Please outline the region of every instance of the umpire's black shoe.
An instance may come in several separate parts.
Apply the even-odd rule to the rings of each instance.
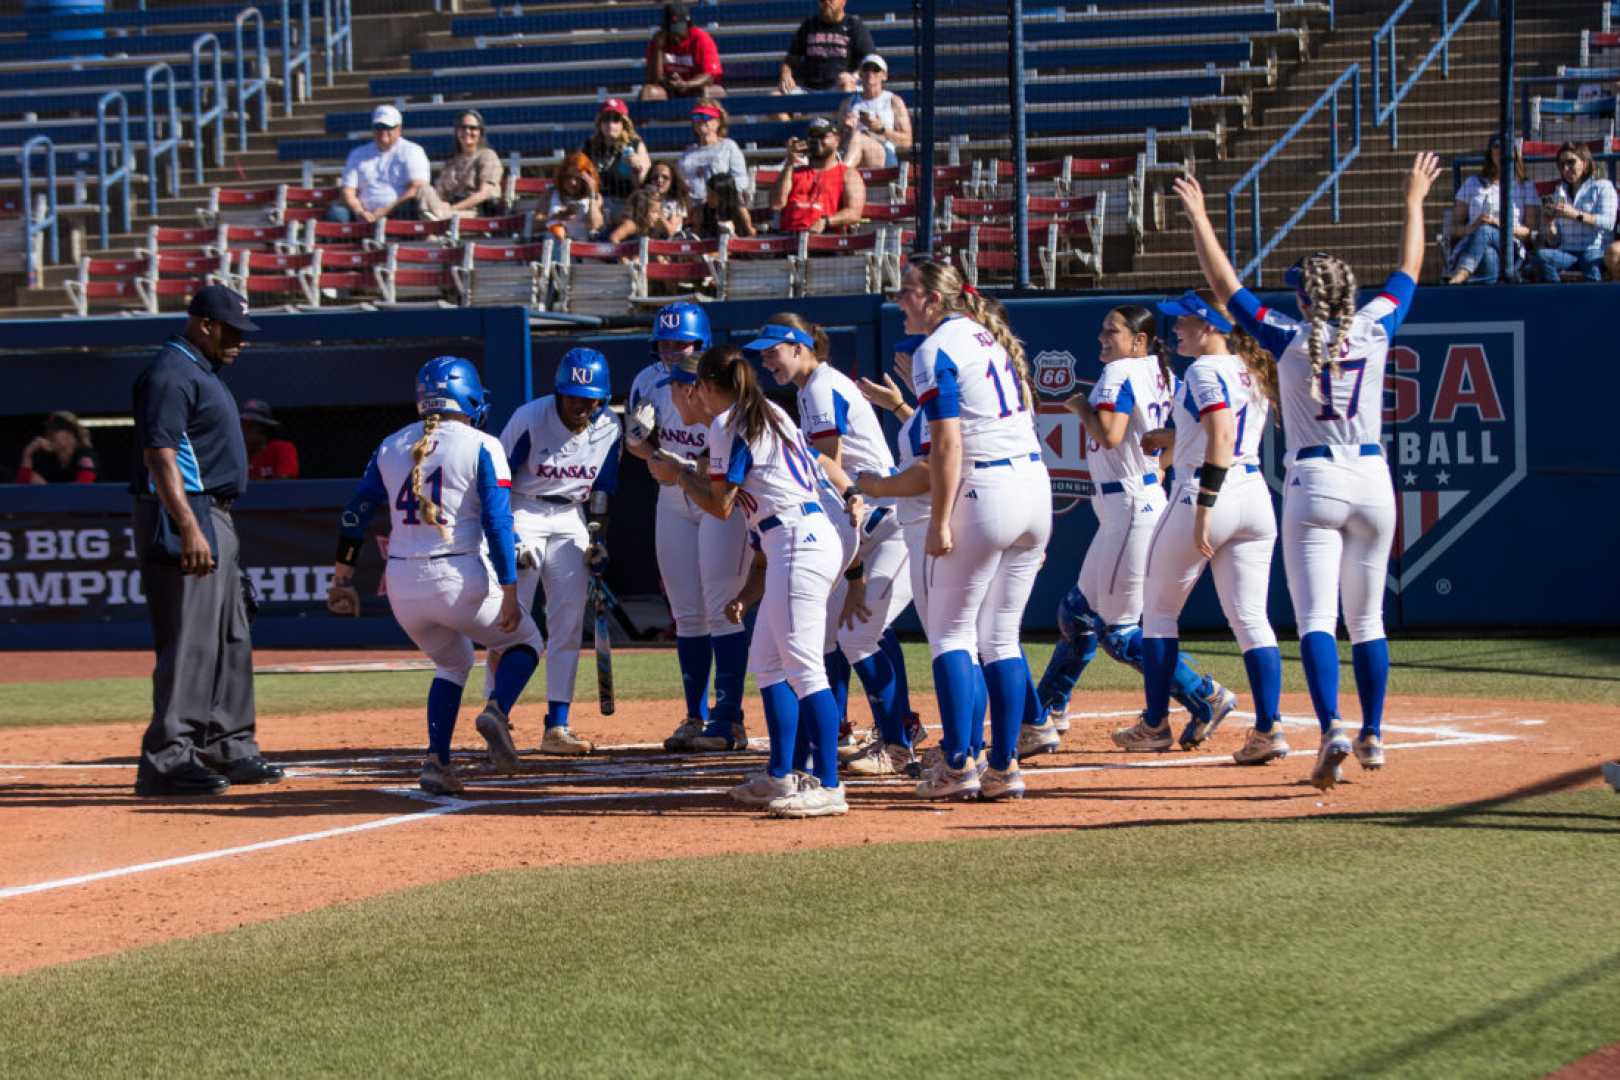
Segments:
[[[225,793],[230,788],[230,779],[197,763],[186,763],[167,775],[139,769],[134,789],[136,795],[157,797],[176,796],[217,795]]]
[[[251,757],[232,762],[222,767],[220,771],[230,783],[243,785],[276,783],[285,778],[285,769],[269,762],[262,756],[256,755]]]

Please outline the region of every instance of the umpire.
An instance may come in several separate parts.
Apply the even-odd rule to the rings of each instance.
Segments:
[[[184,333],[170,338],[134,383],[135,442],[138,449],[133,481],[135,535],[156,654],[153,678],[153,717],[143,739],[135,787],[137,796],[220,795],[234,783],[274,783],[285,773],[264,759],[257,744],[251,644],[237,538],[229,508],[247,486],[247,458],[236,404],[219,373],[239,357],[245,332],[256,331],[243,296],[221,286],[205,286],[193,296]]]

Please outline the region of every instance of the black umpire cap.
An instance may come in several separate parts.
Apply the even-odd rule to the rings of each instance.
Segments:
[[[223,323],[244,332],[258,331],[260,327],[248,318],[248,303],[245,297],[226,287],[218,285],[208,285],[198,290],[192,297],[188,306],[188,314],[194,317],[204,318]]]

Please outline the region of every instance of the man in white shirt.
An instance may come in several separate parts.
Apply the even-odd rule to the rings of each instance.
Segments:
[[[393,105],[382,105],[375,109],[372,117],[374,137],[373,143],[357,147],[350,153],[340,180],[340,198],[329,210],[327,219],[340,222],[361,221],[370,223],[389,217],[406,220],[418,218],[417,195],[430,183],[430,166],[428,158],[421,146],[402,137],[402,115]]]

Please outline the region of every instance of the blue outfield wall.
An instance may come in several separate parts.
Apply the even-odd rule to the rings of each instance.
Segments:
[[[1620,576],[1613,567],[1620,456],[1607,425],[1568,410],[1572,395],[1591,396],[1594,418],[1603,415],[1609,318],[1620,302],[1620,286],[1421,288],[1393,349],[1385,394],[1385,434],[1401,514],[1385,597],[1390,630],[1620,626]],[[410,377],[425,351],[456,348],[478,360],[495,394],[497,427],[517,403],[549,388],[557,357],[579,343],[608,353],[618,396],[649,358],[644,337],[605,334],[531,338],[522,309],[457,310],[258,316],[266,331],[227,378],[239,399],[260,395],[285,403],[408,402]],[[112,485],[0,488],[0,648],[138,647],[148,642],[137,569],[128,551],[128,495]],[[351,489],[347,480],[257,484],[238,507],[245,557],[265,602],[254,636],[261,645],[404,644],[378,589],[383,564],[381,544],[368,545],[359,576],[368,601],[361,619],[334,620],[321,605],[333,547],[336,513]],[[1054,484],[1055,530],[1025,621],[1032,633],[1053,630],[1055,604],[1073,583],[1095,526],[1079,424],[1057,402],[1088,387],[1098,370],[1095,335],[1102,318],[1120,298],[1014,300],[1008,305],[1044,392],[1039,424]],[[152,346],[179,326],[173,318],[5,323],[1,344],[24,391],[4,411],[41,413],[69,399],[87,413],[127,409],[130,382]],[[831,328],[836,362],[853,373],[874,374],[901,331],[899,311],[873,297],[710,306],[718,340],[738,341],[773,312],[789,306]],[[1182,625],[1197,630],[1224,624],[1207,574],[1189,604]],[[1279,629],[1293,624],[1279,552],[1274,565],[1269,611]],[[1268,477],[1280,493],[1280,436],[1273,430],[1265,446]],[[645,552],[616,541],[615,562],[652,559],[649,533]],[[1292,311],[1292,297],[1268,297],[1279,310]]]

